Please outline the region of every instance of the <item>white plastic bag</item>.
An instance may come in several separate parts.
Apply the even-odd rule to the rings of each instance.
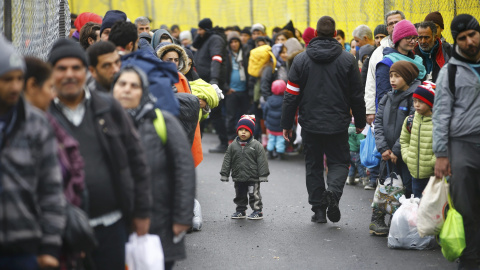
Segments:
[[[194,202],[194,212],[193,223],[192,227],[193,231],[200,231],[202,227],[203,221],[201,209],[201,206],[197,199],[195,199]]]
[[[432,176],[423,192],[418,211],[418,217],[417,226],[419,234],[422,237],[429,235],[436,235],[440,233],[446,218],[445,211],[446,207],[448,204],[448,183],[443,179],[438,179],[434,176]]]
[[[413,249],[420,250],[431,249],[436,246],[436,242],[435,237],[429,236],[422,238],[419,236],[416,225],[417,221],[417,214],[419,199],[415,198],[406,199],[403,194],[399,200],[401,205],[394,214],[391,223],[388,239],[388,248],[407,249]]]
[[[139,237],[136,233],[132,233],[129,237],[129,241],[126,245],[126,270],[164,270],[164,255],[161,243],[159,236],[155,235],[147,234]]]
[[[302,128],[300,124],[297,124],[296,134],[296,138],[293,144],[297,145],[298,144],[302,144],[302,140],[301,131]]]

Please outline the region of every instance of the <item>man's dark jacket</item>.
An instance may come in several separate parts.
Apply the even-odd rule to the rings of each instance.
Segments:
[[[91,91],[91,98],[86,106],[86,110],[90,110],[95,126],[95,131],[107,159],[112,176],[114,191],[124,216],[127,220],[133,218],[146,218],[150,216],[152,201],[150,187],[150,171],[147,165],[143,148],[138,134],[131,120],[119,103],[115,100],[110,95],[96,91]],[[53,102],[50,107],[50,112],[58,121],[66,131],[72,134],[68,121],[56,105]]]
[[[289,71],[287,90],[284,96],[282,119],[282,129],[292,129],[295,114],[299,106],[299,122],[304,130],[311,133],[328,135],[347,132],[351,121],[350,108],[355,118],[355,124],[358,129],[366,126],[364,92],[357,62],[354,56],[343,50],[340,44],[333,38],[316,37],[312,39],[305,51],[296,56]]]
[[[226,39],[222,36],[216,33],[209,32],[208,32],[209,35],[197,50],[197,51],[194,57],[194,61],[196,66],[196,70],[201,79],[212,84],[217,84],[225,93],[229,90],[225,80],[226,72],[226,63],[228,55],[227,50]]]

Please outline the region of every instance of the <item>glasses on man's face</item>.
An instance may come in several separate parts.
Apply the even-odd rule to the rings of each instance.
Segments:
[[[409,37],[405,37],[404,39],[408,42],[416,42],[418,40],[418,36],[411,36]]]
[[[394,21],[389,23],[386,25],[389,27],[391,27],[397,24],[399,21]]]

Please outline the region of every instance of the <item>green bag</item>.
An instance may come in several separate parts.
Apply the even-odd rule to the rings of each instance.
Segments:
[[[456,211],[454,207],[449,193],[448,196],[448,201],[450,208],[448,211],[447,216],[441,231],[439,235],[439,244],[440,244],[442,253],[446,259],[452,262],[461,256],[462,253],[466,246],[463,219],[460,213]]]

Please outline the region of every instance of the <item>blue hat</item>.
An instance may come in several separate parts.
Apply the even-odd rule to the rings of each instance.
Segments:
[[[106,28],[111,28],[115,22],[120,21],[126,21],[127,17],[125,13],[121,11],[117,10],[111,10],[107,11],[103,19],[100,31],[100,36]]]

